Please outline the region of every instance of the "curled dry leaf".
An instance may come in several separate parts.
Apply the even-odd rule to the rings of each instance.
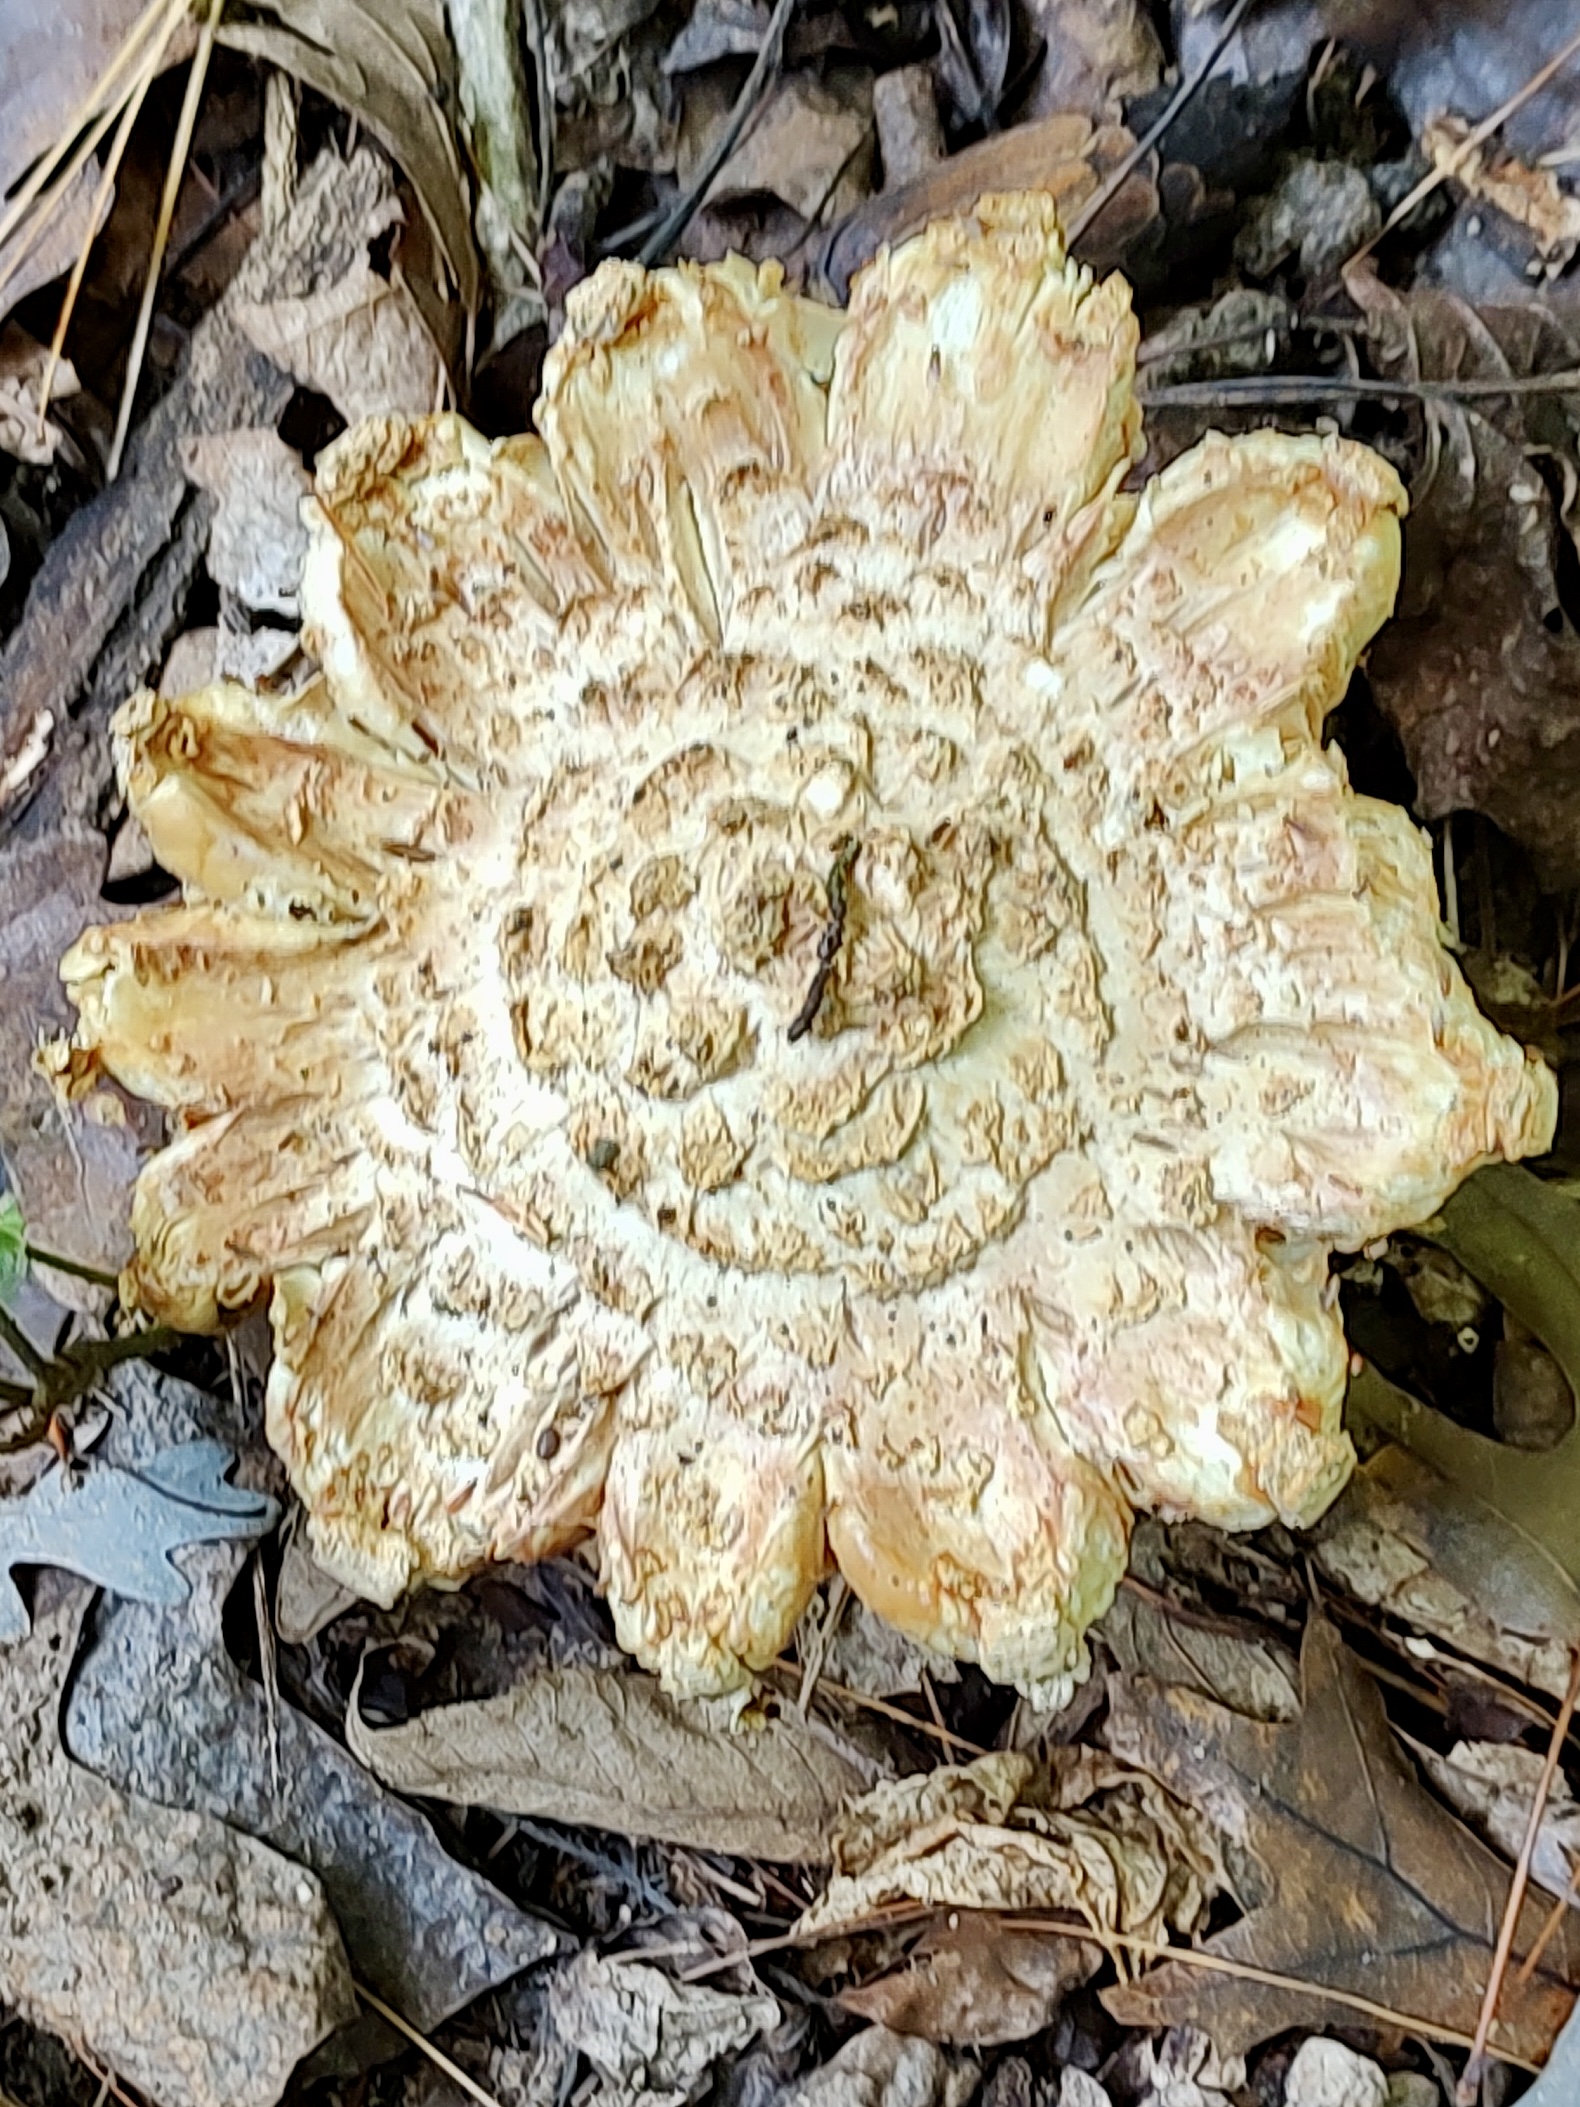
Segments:
[[[446,23],[444,0],[259,0],[244,21],[232,15],[221,24],[221,40],[289,73],[355,116],[389,151],[413,185],[454,274],[463,306],[472,311],[479,300],[480,272],[472,234],[469,190],[458,147],[458,95],[454,51]]]
[[[1044,41],[1043,59],[1028,99],[1017,114],[1021,122],[1067,112],[1081,113],[1097,124],[1119,119],[1125,104],[1156,89],[1162,77],[1162,52],[1150,13],[1140,0],[1033,0],[1027,11],[1031,30]]]
[[[208,568],[215,582],[248,609],[295,617],[307,536],[301,517],[302,501],[312,485],[299,459],[271,427],[192,436],[181,445],[182,464],[191,481],[217,498],[208,551]]]
[[[1510,1861],[1517,1860],[1545,1761],[1541,1753],[1512,1743],[1458,1742],[1444,1756],[1426,1746],[1411,1746],[1427,1775],[1451,1806]],[[1549,1790],[1531,1862],[1530,1878],[1553,1895],[1568,1894],[1572,1867],[1580,1861],[1580,1807],[1561,1771]]]
[[[1387,2005],[1428,2038],[1440,2026],[1468,2036],[1475,2027],[1508,1891],[1508,1867],[1423,1787],[1395,1743],[1378,1690],[1325,1621],[1310,1619],[1303,1648],[1303,1710],[1287,1725],[1255,1724],[1184,1689],[1110,1679],[1106,1739],[1119,1755],[1154,1772],[1178,1797],[1207,1812],[1237,1858],[1236,1877],[1245,1916],[1204,1942],[1205,1952],[1289,1979],[1289,1987],[1167,1962],[1102,1996],[1121,2024],[1149,2027],[1189,2018],[1227,2055],[1238,2055],[1279,2031],[1351,2024],[1354,2011],[1322,1997],[1324,1987]],[[1507,1978],[1492,2046],[1539,2063],[1567,2016],[1580,1963],[1580,1929],[1565,1925],[1528,1981]],[[1547,1908],[1531,1897],[1520,1916],[1516,1951],[1529,1951]]]
[[[588,1950],[561,1967],[550,1980],[548,2020],[561,2044],[585,2055],[599,2080],[591,2098],[601,2107],[682,2107],[705,2091],[715,2067],[776,2027],[781,2017],[778,2001],[765,1991],[751,1997],[696,1984],[676,1983],[654,1966],[626,1957],[602,1957]]]
[[[1096,125],[1084,115],[1061,113],[1019,126],[971,145],[898,188],[888,188],[854,211],[832,234],[819,259],[815,276],[832,297],[844,301],[854,277],[883,247],[916,234],[932,220],[972,210],[978,198],[998,190],[1022,187],[1047,194],[1066,218],[1073,215],[1135,143],[1119,124]],[[1158,218],[1157,189],[1139,173],[1128,179],[1082,240],[1082,255],[1098,268],[1117,263],[1127,242]]]
[[[540,1670],[500,1697],[432,1709],[403,1726],[372,1731],[362,1722],[354,1694],[345,1723],[348,1745],[381,1781],[402,1793],[569,1823],[596,1825],[690,1847],[779,1861],[826,1860],[833,1828],[844,1806],[871,1783],[872,1776],[796,1713],[732,1733],[719,1707],[668,1698],[649,1677],[594,1669]]]
[[[178,1138],[141,1176],[128,1298],[189,1326],[273,1299],[269,1421],[327,1570],[374,1598],[596,1536],[620,1641],[682,1693],[734,1689],[778,1653],[832,1557],[867,1604],[922,1642],[1049,1697],[1084,1672],[1083,1634],[1118,1582],[1134,1505],[1158,1505],[1233,1529],[1316,1518],[1354,1461],[1340,1422],[1348,1355],[1326,1255],[1422,1218],[1480,1161],[1546,1147],[1557,1107],[1552,1073],[1482,1019],[1441,941],[1430,847],[1401,810],[1355,795],[1320,729],[1397,585],[1399,483],[1374,453],[1320,436],[1211,436],[1135,496],[1124,485],[1141,445],[1130,290],[1067,261],[1053,203],[1039,194],[991,198],[881,257],[841,314],[785,294],[777,268],[602,269],[572,293],[532,437],[490,444],[456,418],[369,421],[321,457],[302,604],[325,677],[294,699],[217,687],[177,704],[138,697],[119,720],[128,796],[185,900],[82,940],[64,963],[80,1029],[54,1066],[71,1091],[109,1070],[176,1115]]]
[[[709,186],[706,202],[718,207],[765,194],[777,197],[807,220],[820,213],[837,219],[853,208],[871,187],[873,138],[872,75],[864,69],[841,67],[830,79],[799,71],[786,76],[765,101],[759,114]],[[675,174],[684,188],[712,147],[712,137],[682,126]]]
[[[1367,667],[1377,702],[1397,726],[1418,786],[1418,807],[1428,819],[1466,808],[1483,812],[1530,851],[1545,883],[1562,887],[1580,878],[1580,843],[1573,822],[1580,766],[1580,641],[1564,612],[1557,581],[1561,524],[1528,449],[1542,448],[1574,462],[1580,430],[1580,393],[1570,391],[1468,407],[1436,403],[1429,470],[1413,496],[1399,615],[1379,636]],[[1384,374],[1447,382],[1571,369],[1580,363],[1580,347],[1564,319],[1541,308],[1473,310],[1449,295],[1426,290],[1404,298],[1366,272],[1351,272],[1345,283],[1368,321],[1373,360]]]
[[[1195,1929],[1224,1878],[1212,1832],[1145,1774],[1086,1748],[1053,1749],[1045,1777],[1024,1753],[1001,1752],[877,1786],[854,1806],[833,1834],[833,1875],[823,1894],[797,1922],[798,1936],[832,1936],[904,1903],[924,1908],[1075,1912],[1096,1929],[1115,1928],[1152,1939]]]

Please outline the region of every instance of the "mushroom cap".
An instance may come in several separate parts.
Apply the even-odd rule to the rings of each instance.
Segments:
[[[456,416],[364,422],[320,459],[302,598],[322,676],[292,699],[223,685],[175,702],[140,694],[117,720],[127,796],[185,900],[85,935],[62,968],[81,1020],[61,1070],[82,1085],[101,1068],[171,1112],[175,1136],[139,1179],[127,1295],[157,1317],[199,1329],[269,1297],[276,1349],[266,1414],[326,1567],[374,1600],[595,1536],[621,1641],[680,1691],[727,1689],[776,1656],[832,1556],[863,1600],[925,1645],[1041,1689],[1082,1671],[1082,1634],[1113,1594],[1137,1504],[1234,1528],[1313,1519],[1352,1465],[1340,1419],[1347,1355],[1326,1257],[1424,1217],[1479,1163],[1545,1147],[1557,1105],[1549,1071],[1481,1017],[1441,940],[1429,846],[1402,811],[1354,793],[1320,729],[1397,590],[1402,489],[1375,453],[1334,437],[1211,436],[1132,496],[1139,431],[1129,288],[1070,263],[1048,199],[994,197],[877,259],[841,314],[785,293],[775,267],[606,264],[571,296],[532,436],[488,444]]]

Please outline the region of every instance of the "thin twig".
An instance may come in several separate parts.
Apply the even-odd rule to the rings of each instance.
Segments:
[[[119,1281],[116,1275],[82,1262],[75,1261],[28,1242],[25,1247],[28,1259],[34,1267],[41,1267],[111,1289],[118,1289]]]
[[[482,2107],[502,2107],[498,2098],[480,2085],[430,2041],[425,2035],[363,1984],[356,1982],[354,1986],[357,1996],[403,2035],[438,2069]]]
[[[1078,211],[1066,230],[1066,243],[1072,250],[1078,238],[1114,197],[1123,184],[1167,132],[1179,115],[1210,75],[1251,4],[1251,0],[1234,0],[1219,34],[1198,70],[1180,85],[1157,120],[1120,161]]]
[[[715,177],[730,156],[762,100],[772,77],[777,74],[784,40],[797,0],[776,0],[756,58],[727,121],[694,176],[691,185],[650,236],[640,252],[639,261],[648,268],[663,261],[703,203]]]
[[[1230,375],[1214,381],[1185,382],[1138,389],[1138,398],[1146,408],[1189,407],[1273,406],[1329,399],[1359,399],[1445,401],[1580,392],[1580,369],[1566,369],[1534,375],[1472,378],[1461,381],[1415,381],[1332,375]]]
[[[1472,2036],[1431,2019],[1411,2014],[1356,1993],[1305,1978],[1292,1976],[1197,1948],[1172,1945],[1114,1929],[1093,1927],[1089,1922],[1068,1920],[1055,1912],[1017,1912],[1000,1918],[1005,1927],[1051,1931],[1070,1939],[1099,1946],[1113,1955],[1115,1948],[1140,1958],[1181,1965],[1307,1996],[1352,2010],[1408,2034],[1466,2049],[1473,2048]],[[754,1960],[769,1953],[818,1943],[832,1937],[872,1930],[886,1930],[926,1921],[940,1913],[928,1905],[908,1903],[832,1929],[790,1932],[748,1943],[744,1956]],[[1542,2066],[1498,2043],[1494,2051],[1503,2062],[1534,2073]],[[732,1964],[738,1956],[730,1956],[684,1973],[688,1982]]]
[[[172,147],[149,262],[106,471],[106,482],[113,482],[119,473],[130,425],[167,244],[224,0],[211,0],[191,64]]]
[[[1580,1695],[1580,1647],[1574,1651],[1569,1683],[1551,1735],[1543,1767],[1537,1783],[1508,1896],[1468,2061],[1456,2088],[1457,2107],[1470,2107],[1477,2094],[1494,2016],[1506,1974],[1527,1885],[1533,1853],[1566,1736]]]
[[[1376,232],[1353,253],[1344,266],[1346,270],[1365,256],[1422,201],[1452,176],[1478,148],[1552,78],[1580,48],[1580,31],[1499,107],[1474,127],[1447,157],[1402,198]]]
[[[1572,1865],[1565,1891],[1555,1901],[1531,1949],[1515,1971],[1515,1983],[1521,1987],[1528,1983],[1549,1943],[1580,1896],[1580,1856]]]
[[[817,1684],[820,1691],[891,1720],[927,1737],[962,1750],[973,1758],[991,1753],[987,1749],[957,1735],[941,1731],[928,1720],[922,1719],[898,1706],[859,1690],[822,1676]],[[786,1659],[778,1659],[769,1664],[767,1672],[777,1673],[799,1681],[802,1671],[796,1663]]]
[[[921,1672],[921,1683],[922,1691],[938,1735],[952,1758],[967,1746],[950,1730],[945,1722],[930,1673],[924,1668]]]

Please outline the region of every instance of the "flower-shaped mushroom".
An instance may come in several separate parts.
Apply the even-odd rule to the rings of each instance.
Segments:
[[[267,1418],[329,1570],[382,1603],[413,1582],[559,1552],[594,1532],[621,1640],[679,1690],[726,1689],[778,1652],[832,1556],[864,1601],[925,1644],[1027,1686],[1069,1675],[1122,1570],[1134,1505],[1239,1528],[1314,1517],[1351,1467],[1339,1420],[1347,1356],[1326,1257],[1427,1215],[1474,1165],[1543,1148],[1556,1116],[1552,1076],[1480,1017],[1440,940],[1429,848],[1402,811],[1355,794],[1319,730],[1396,592],[1400,485],[1374,453],[1329,437],[1209,437],[1134,497],[1136,332],[1127,286],[1069,263],[1048,201],[995,198],[878,259],[841,315],[785,293],[774,268],[605,266],[572,296],[532,436],[490,445],[454,416],[362,424],[320,461],[303,598],[323,677],[292,700],[221,685],[179,702],[137,697],[118,723],[128,797],[185,901],[86,935],[63,967],[81,1022],[62,1069],[83,1087],[100,1068],[171,1112],[176,1136],[140,1177],[127,1294],[154,1316],[202,1329],[269,1296],[276,1350]]]

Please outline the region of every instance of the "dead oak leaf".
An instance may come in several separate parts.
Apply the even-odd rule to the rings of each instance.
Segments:
[[[237,315],[241,328],[257,348],[301,384],[326,395],[349,424],[376,415],[429,412],[441,406],[446,385],[444,364],[413,296],[400,275],[385,279],[364,256],[337,285],[304,296],[238,304]]]
[[[1189,2018],[1226,2054],[1237,2054],[1285,2028],[1317,2029],[1353,2021],[1353,2008],[1305,1989],[1306,1983],[1383,2003],[1433,2028],[1467,2034],[1474,2028],[1511,1877],[1507,1866],[1457,1821],[1420,1784],[1392,1736],[1380,1695],[1329,1625],[1313,1618],[1302,1650],[1304,1709],[1285,1726],[1253,1722],[1185,1689],[1126,1679],[1112,1683],[1106,1741],[1116,1754],[1154,1773],[1179,1798],[1204,1809],[1246,1856],[1250,1884],[1261,1886],[1240,1922],[1205,1942],[1204,1952],[1297,1980],[1299,1988],[1211,1973],[1172,1961],[1104,1994],[1105,2006],[1122,2024],[1151,2027]],[[1554,1938],[1528,1984],[1507,1978],[1493,2037],[1494,2048],[1536,2063],[1546,2056],[1570,2009],[1580,1970],[1580,1937],[1570,1925]],[[1545,1908],[1529,1901],[1520,1919],[1515,1954],[1530,1950]]]

